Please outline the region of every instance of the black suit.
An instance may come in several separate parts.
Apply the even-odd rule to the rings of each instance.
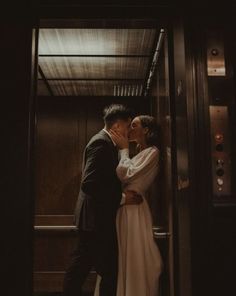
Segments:
[[[122,193],[121,188],[121,184],[116,174],[116,168],[118,164],[118,153],[116,148],[107,134],[102,130],[92,138],[85,148],[84,155],[84,167],[82,177],[81,186],[78,199],[75,210],[75,223],[78,228],[78,243],[72,258],[72,262],[65,275],[64,288],[64,295],[69,296],[77,296],[81,295],[81,288],[92,266],[94,266],[97,272],[103,277],[100,286],[100,296],[116,296],[117,266],[118,252],[115,220],[116,222],[116,215],[120,202]]]

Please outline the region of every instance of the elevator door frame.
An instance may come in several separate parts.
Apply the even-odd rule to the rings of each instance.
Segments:
[[[174,22],[168,23],[171,21],[164,19],[166,20],[162,22],[166,25],[168,33],[169,51],[169,69],[170,95],[171,113],[172,117],[171,121],[172,137],[172,181],[173,199],[174,203],[173,208],[173,227],[174,233],[170,234],[173,236],[174,244],[174,279],[173,288],[175,296],[181,295],[181,291],[186,290],[190,291],[191,287],[190,286],[186,287],[186,283],[191,283],[191,273],[188,273],[190,266],[190,264],[186,256],[183,257],[182,253],[180,253],[181,249],[179,245],[179,238],[181,242],[186,239],[186,247],[189,248],[189,237],[188,230],[183,230],[183,232],[179,232],[179,227],[182,227],[186,221],[181,219],[180,216],[181,209],[184,205],[178,207],[177,198],[181,200],[181,195],[185,200],[189,188],[179,187],[179,180],[175,177],[178,175],[183,174],[184,178],[188,178],[186,176],[187,172],[179,171],[178,167],[176,167],[177,162],[176,143],[175,137],[176,133],[176,126],[175,113],[177,108],[181,112],[185,112],[186,104],[184,101],[186,97],[184,93],[185,89],[183,87],[181,95],[184,99],[183,101],[183,106],[179,104],[177,106],[175,100],[177,90],[177,94],[181,86],[175,84],[176,77],[180,77],[178,81],[182,81],[182,87],[185,82],[183,75],[183,68],[185,65],[185,58],[183,54],[180,60],[178,55],[183,48],[183,43],[181,48],[181,42],[183,42],[183,28],[179,21],[174,18]],[[182,264],[179,259],[180,255],[184,263],[185,269],[182,268]],[[185,179],[181,180],[182,184],[187,183]],[[86,26],[92,19],[85,21]],[[172,29],[176,27],[176,31]],[[182,124],[180,128],[184,128]],[[187,270],[186,266],[189,266]],[[178,237],[181,235],[181,238]]]
[[[174,75],[177,73],[174,73],[173,69],[177,67],[172,64],[173,61],[173,56],[171,59],[170,57],[171,55],[174,56],[174,52],[173,48],[171,48],[173,45],[173,41],[171,41],[171,35],[173,39],[173,32],[172,28],[173,24],[167,24],[165,21],[165,24],[168,29],[168,35],[169,49],[168,53],[169,59],[169,71],[170,93],[170,102],[173,106],[174,102],[175,92],[173,89],[174,85]],[[177,230],[178,226],[174,226],[173,230],[175,232],[170,234],[174,241],[173,243],[174,247],[174,255],[173,253],[174,261],[174,272],[175,276],[173,275],[171,276],[172,280],[174,278],[175,283],[172,283],[173,287],[170,289],[172,292],[171,296],[173,295],[177,295],[178,295],[177,288],[178,290],[179,281],[178,277],[175,275],[179,274],[179,264],[178,257],[179,255],[177,250],[178,248],[178,242],[177,244],[178,237]],[[175,177],[176,175],[175,171],[176,157],[174,150],[175,141],[173,139],[171,149],[173,150],[172,159],[172,175],[173,197],[175,193],[175,188],[174,184],[177,182]],[[171,120],[171,124],[172,134],[176,133],[175,132],[175,119]],[[174,219],[172,224],[177,225],[176,221],[178,215],[177,210],[173,215]],[[171,116],[174,117],[175,107],[171,106]],[[176,206],[174,204],[173,209],[176,209]],[[85,24],[86,23],[85,27],[87,27],[87,22],[86,20]],[[175,37],[178,39],[179,37],[180,36]],[[174,291],[176,292],[173,294],[173,290]],[[91,22],[91,20],[88,21],[88,22]],[[55,22],[53,25],[55,26]],[[151,23],[151,27],[153,26]],[[150,27],[150,25],[147,26]],[[173,200],[174,202],[174,197]]]
[[[31,91],[29,102],[30,108],[30,122],[29,126],[30,132],[30,137],[28,141],[28,148],[27,152],[28,156],[27,165],[29,176],[30,186],[27,186],[27,190],[29,190],[31,198],[31,202],[25,210],[29,214],[31,214],[32,220],[32,225],[29,226],[29,236],[27,239],[25,247],[28,248],[31,244],[31,248],[29,252],[29,261],[32,253],[34,235],[33,234],[33,221],[34,187],[33,189],[34,179],[34,175],[33,168],[35,159],[34,158],[34,136],[35,124],[36,124],[34,115],[35,113],[35,85],[34,83],[37,77],[37,69],[33,69],[36,62],[36,56],[35,58],[36,49],[32,49],[32,76],[34,76],[31,81],[32,83],[31,89],[28,90]],[[63,6],[58,9],[50,8],[46,9],[41,7],[37,13],[32,18],[32,32],[39,27],[39,16],[44,15],[45,18],[53,18],[61,16],[62,17],[66,15],[72,18],[75,17],[90,18],[95,17],[94,13],[96,14],[100,11],[102,17],[107,16],[112,17],[123,16],[124,12],[123,7],[118,9],[118,11],[113,9],[113,13],[110,13],[112,10],[102,9],[92,13],[93,16],[91,17],[91,7],[84,8],[87,14],[83,15],[84,11],[82,7],[76,15],[74,8],[66,9]],[[126,16],[135,18],[144,16],[147,18],[158,18],[163,20],[164,18],[162,14],[163,10],[157,10],[156,7],[148,7],[136,9],[128,8]],[[178,256],[178,234],[176,228],[174,240],[176,241],[175,246],[175,258],[176,262],[175,266],[176,270],[175,275],[179,271],[179,266],[177,258]],[[171,90],[172,104],[175,97],[174,83],[175,79],[174,80],[173,68],[170,72]],[[28,292],[32,287],[32,277],[28,282],[28,286],[26,290],[22,291],[23,295],[31,296],[32,291]],[[24,273],[28,274],[30,266],[28,265],[22,269],[22,278]],[[171,32],[173,24],[174,23],[167,18],[166,22]],[[177,184],[173,178],[173,185],[174,197]],[[173,117],[172,120],[173,131],[175,131],[175,121]],[[178,295],[178,280],[176,280],[176,295]],[[173,164],[175,168],[176,158],[173,154]],[[174,220],[177,221],[177,216],[174,212]],[[176,107],[172,107],[173,115]],[[168,10],[164,9],[164,16]],[[173,169],[173,177],[175,177],[175,172]],[[20,251],[25,251],[20,249],[19,250],[19,257],[20,255]],[[15,292],[19,293],[22,292],[18,290]],[[170,67],[174,66],[171,62]],[[27,42],[31,42],[31,40],[27,40]],[[172,17],[172,10],[170,14]]]

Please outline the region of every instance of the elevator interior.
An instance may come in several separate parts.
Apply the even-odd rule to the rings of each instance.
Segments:
[[[171,121],[169,83],[168,30],[155,22],[135,20],[118,20],[103,20],[99,22],[57,21],[41,21],[38,37],[38,68],[36,122],[36,163],[35,186],[36,197],[35,204],[34,267],[34,294],[46,292],[61,292],[63,276],[76,235],[73,223],[73,213],[80,182],[82,157],[83,149],[90,138],[103,127],[102,116],[102,108],[111,103],[123,103],[131,107],[138,114],[151,114],[156,117],[161,126],[161,158],[159,175],[149,195],[149,202],[153,218],[153,234],[161,250],[165,266],[161,281],[161,295],[174,295],[173,259],[173,221],[172,188],[172,158]],[[85,284],[85,290],[91,290],[94,285],[95,275],[93,271]]]

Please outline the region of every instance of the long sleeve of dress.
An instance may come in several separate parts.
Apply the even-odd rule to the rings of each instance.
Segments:
[[[120,160],[116,170],[118,176],[122,183],[128,183],[139,177],[157,170],[159,158],[159,153],[158,149],[153,147],[150,147],[144,150],[135,157],[131,159],[129,156],[129,149],[123,149],[119,151],[120,156]]]

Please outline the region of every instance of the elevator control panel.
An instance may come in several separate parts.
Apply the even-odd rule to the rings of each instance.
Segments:
[[[231,171],[230,148],[229,122],[228,115],[228,106],[217,106],[209,105],[210,121],[211,142],[212,174],[212,183],[213,193],[214,197],[220,201],[232,194],[231,193]]]
[[[226,76],[226,71],[224,53],[224,47],[223,34],[219,34],[222,32],[208,32],[207,47],[207,68],[208,76]]]

